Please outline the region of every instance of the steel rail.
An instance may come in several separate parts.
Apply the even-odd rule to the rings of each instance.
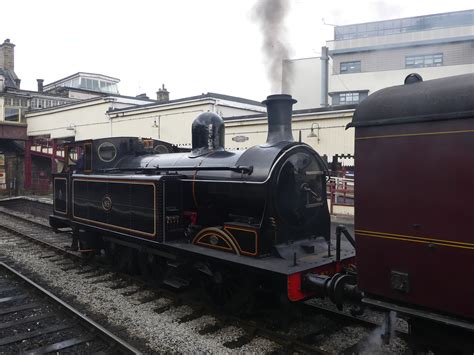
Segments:
[[[27,218],[18,215],[15,213],[21,213],[23,212],[19,212],[13,213],[8,211],[8,208],[1,205],[0,206],[0,215],[5,215],[14,219],[30,223],[30,224],[34,224],[38,226],[43,229],[51,231],[51,227],[47,224],[46,223],[42,223],[38,221],[30,219],[25,219]]]
[[[118,348],[126,354],[142,354],[139,350],[118,337],[91,319],[84,315],[74,308],[56,296],[27,277],[11,267],[4,262],[0,262],[0,266],[8,271],[16,277],[20,279],[39,292],[58,305],[69,314],[78,319],[87,326],[97,331],[97,335],[107,342],[118,346]]]

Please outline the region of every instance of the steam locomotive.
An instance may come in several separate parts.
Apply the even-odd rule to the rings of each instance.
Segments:
[[[300,301],[316,294],[301,287],[304,273],[331,274],[354,263],[354,249],[347,242],[337,255],[330,241],[330,221],[326,193],[327,167],[315,150],[306,144],[294,141],[291,128],[292,105],[297,102],[288,95],[270,95],[265,102],[268,112],[268,137],[266,143],[243,151],[228,151],[224,149],[225,129],[223,119],[211,111],[200,114],[192,124],[192,150],[182,151],[167,142],[125,137],[76,142],[66,146],[66,162],[64,171],[54,176],[54,214],[49,218],[52,228],[72,227],[82,251],[97,253],[104,252],[121,268],[131,269],[135,267],[170,286],[177,288],[185,287],[197,277],[212,300],[221,305],[243,301],[242,291],[252,289],[265,289],[293,301]]]

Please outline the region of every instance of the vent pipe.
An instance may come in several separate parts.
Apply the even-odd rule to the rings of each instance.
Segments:
[[[270,146],[282,141],[287,141],[291,142],[294,141],[291,122],[292,116],[292,107],[298,100],[293,99],[291,95],[283,94],[269,95],[266,100],[261,102],[267,106],[268,126],[268,134],[266,143]]]
[[[320,57],[321,63],[321,93],[320,104],[323,108],[328,106],[328,69],[329,65],[328,64],[329,60],[328,51],[328,47],[324,46],[321,49],[321,59]]]

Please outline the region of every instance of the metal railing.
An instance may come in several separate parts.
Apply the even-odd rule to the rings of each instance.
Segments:
[[[354,206],[354,178],[348,177],[331,177],[327,185],[327,195],[331,202],[331,213],[333,213],[333,209],[332,206],[335,205]]]

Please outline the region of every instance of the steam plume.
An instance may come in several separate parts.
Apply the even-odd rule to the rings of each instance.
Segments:
[[[270,80],[272,93],[281,93],[282,77],[282,61],[290,56],[291,49],[287,37],[287,30],[284,24],[285,18],[289,11],[289,0],[258,0],[252,11],[252,18],[258,25],[263,36],[263,42],[262,47],[264,55],[268,79]],[[285,81],[289,81],[292,73],[286,72]],[[284,82],[283,87],[287,89],[289,82]]]

